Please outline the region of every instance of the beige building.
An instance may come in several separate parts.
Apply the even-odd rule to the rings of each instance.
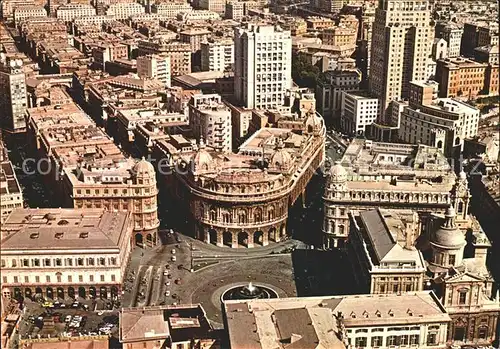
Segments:
[[[191,71],[191,45],[188,43],[183,43],[175,41],[167,41],[160,39],[150,39],[149,41],[141,40],[138,43],[138,48],[139,56],[151,54],[157,54],[170,57],[171,77],[189,74]]]
[[[221,246],[242,247],[266,246],[271,242],[277,242],[286,236],[286,227],[289,207],[305,192],[306,186],[317,168],[324,162],[325,127],[322,118],[308,106],[299,112],[287,114],[276,112],[269,116],[263,125],[256,125],[252,135],[240,146],[237,153],[220,153],[201,144],[196,144],[180,136],[172,136],[169,142],[158,143],[158,150],[171,162],[172,174],[167,176],[167,180],[173,193],[189,212],[188,229],[195,232],[198,239]],[[266,123],[273,127],[265,127]],[[298,133],[289,132],[293,129]]]
[[[211,33],[209,30],[202,28],[198,28],[194,29],[190,29],[184,30],[179,33],[179,40],[185,43],[189,43],[191,48],[191,52],[194,53],[201,49],[201,43],[207,40]]]
[[[158,80],[164,84],[164,86],[168,88],[171,87],[171,70],[170,57],[165,55],[163,56],[156,54],[141,56],[137,58],[137,72],[140,78],[153,78]]]
[[[42,158],[49,157],[44,170],[48,181],[52,182],[61,205],[81,209],[105,209],[109,211],[131,211],[136,243],[142,246],[151,246],[156,244],[156,229],[158,228],[156,175],[153,166],[145,160],[137,161],[126,157],[103,130],[95,126],[92,120],[73,104],[50,106],[29,109],[27,119],[29,125],[28,138]]]
[[[106,10],[105,15],[110,16],[118,20],[123,20],[135,15],[145,14],[145,9],[143,5],[133,2],[128,3],[116,3],[110,4]]]
[[[14,22],[17,27],[22,21],[23,21],[29,18],[36,17],[47,17],[47,12],[44,8],[40,6],[27,5],[25,6],[17,6],[14,10]]]
[[[182,305],[159,306],[136,308],[122,308],[119,314],[119,339],[122,344],[124,349],[158,349],[162,348],[183,349],[196,349],[201,348],[220,349],[220,337],[213,328],[206,316],[205,310],[200,304]]]
[[[426,146],[376,142],[360,139],[354,139],[346,150],[341,161],[331,167],[323,198],[324,202],[324,248],[342,247],[349,234],[350,224],[348,214],[349,210],[363,210],[372,209],[376,206],[381,208],[402,209],[410,208],[416,210],[423,220],[430,212],[443,212],[449,205],[451,198],[451,192],[455,179],[455,175],[443,154],[436,148]]]
[[[224,0],[199,0],[198,3],[199,8],[207,10],[218,13],[223,19],[225,14],[226,1]]]
[[[450,322],[450,317],[433,292],[413,292],[400,295],[360,295],[264,299],[225,301],[223,307],[225,326],[228,332],[231,348],[250,348],[256,342],[260,343],[261,348],[286,348],[285,345],[277,347],[275,342],[286,343],[291,347],[304,348],[322,347],[330,349],[355,348],[391,348],[395,347],[436,348],[446,348],[448,327]]]
[[[61,20],[65,22],[69,22],[76,18],[87,16],[96,16],[96,9],[89,4],[74,4],[68,3],[70,4],[64,4],[56,8],[56,17]]]
[[[342,27],[334,27],[332,28],[328,28],[323,30],[321,34],[322,42],[325,45],[339,46],[348,45],[355,45],[357,38],[357,30],[352,28]]]
[[[151,12],[160,15],[167,17],[165,18],[175,19],[179,13],[183,12],[186,13],[194,10],[189,3],[180,1],[179,2],[175,1],[165,1],[167,2],[162,2],[155,4],[151,5]]]
[[[78,296],[84,298],[90,295],[94,297],[113,298],[120,296],[123,278],[132,247],[132,235],[133,225],[130,212],[107,212],[99,210],[51,209],[17,209],[10,214],[1,229],[2,253],[1,259],[2,269],[2,296],[9,298],[33,297],[37,295],[53,299]]]
[[[431,8],[428,0],[415,1],[387,0],[380,1],[376,13],[372,36],[370,76],[369,78],[370,92],[380,100],[381,120],[385,120],[385,115],[391,101],[395,99],[408,97],[410,81],[426,81],[427,59],[431,53],[434,36],[431,24]]]
[[[405,211],[393,212],[389,210],[374,209],[365,211],[351,211],[349,215],[351,223],[351,230],[349,236],[349,246],[357,263],[353,263],[354,275],[358,284],[366,293],[379,294],[399,294],[403,292],[423,291],[426,267],[423,255],[414,246],[420,224],[418,214],[414,211]]]
[[[7,149],[3,146],[1,136],[0,139],[0,222],[2,225],[10,213],[15,209],[23,207],[23,194],[15,173],[12,163],[9,161]]]
[[[400,117],[398,135],[399,139],[405,142],[415,144],[423,144],[436,147],[448,156],[458,155],[463,148],[464,140],[477,136],[480,117],[480,110],[457,99],[447,98],[437,98],[438,83],[434,82],[424,83],[411,82],[410,89],[409,105],[404,107]]]
[[[194,135],[197,139],[204,139],[208,146],[219,152],[231,152],[232,148],[231,110],[227,105],[223,103],[220,95],[216,94],[197,94],[192,97],[189,106],[189,123]]]
[[[286,90],[292,87],[291,68],[291,36],[289,31],[285,31],[276,26],[250,24],[235,29],[234,49],[235,55],[235,74],[234,81],[236,98],[245,108],[264,109],[274,109],[283,104]]]

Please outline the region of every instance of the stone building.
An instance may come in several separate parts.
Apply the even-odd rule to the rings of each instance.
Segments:
[[[454,185],[455,177],[446,159],[438,149],[426,146],[376,142],[360,139],[354,139],[345,152],[342,161],[331,167],[324,195],[324,248],[342,247],[348,236],[350,221],[347,213],[352,210],[372,209],[377,206],[382,208],[395,209],[413,209],[418,211],[422,219],[431,212],[444,212],[451,200],[451,191]]]
[[[17,209],[10,214],[1,228],[2,254],[1,258],[2,276],[2,296],[9,298],[34,297],[39,296],[53,299],[79,296],[84,298],[88,296],[107,298],[116,297],[120,295],[125,270],[131,252],[133,223],[130,212],[106,212],[102,210],[50,209]]]
[[[1,132],[0,135],[0,223],[3,223],[8,216],[14,209],[23,207],[23,194],[15,173],[14,168],[8,157],[7,148],[3,147]]]
[[[183,203],[187,203],[186,207],[192,218],[189,230],[194,231],[197,238],[221,246],[227,245],[235,248],[240,246],[253,247],[257,245],[266,245],[271,241],[279,241],[286,236],[288,209],[305,191],[306,186],[316,169],[322,164],[324,155],[325,129],[322,118],[312,110],[301,116],[290,116],[296,125],[294,130],[287,128],[266,127],[259,129],[240,146],[238,153],[221,153],[205,146],[203,142],[194,144],[180,136],[171,137],[170,142],[160,142],[158,148],[171,162],[171,166],[176,169],[167,179],[173,193]],[[289,119],[282,115],[275,115],[278,119],[273,119],[269,124],[276,125]]]

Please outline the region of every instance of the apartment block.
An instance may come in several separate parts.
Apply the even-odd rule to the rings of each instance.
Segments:
[[[38,17],[47,17],[47,11],[42,7],[40,6],[26,5],[24,6],[17,6],[14,10],[14,22],[17,27],[22,21],[23,21],[29,18]]]
[[[131,2],[133,3],[115,3],[110,5],[105,12],[105,16],[113,16],[115,19],[122,20],[129,18],[131,16],[143,14],[145,13],[145,9],[143,5],[137,3]]]
[[[473,57],[474,53],[474,49],[478,47],[490,45],[499,45],[499,27],[498,23],[492,22],[475,22],[473,23],[465,23],[463,29],[462,41],[461,46],[461,55],[468,57]]]
[[[459,27],[456,23],[437,23],[435,28],[436,34],[436,38],[440,38],[444,39],[447,43],[448,49],[448,57],[450,58],[459,57],[461,50],[461,44],[463,32],[463,28]]]
[[[8,157],[8,151],[3,145],[1,137],[0,138],[0,222],[2,225],[12,211],[18,208],[22,208],[24,204],[23,199],[23,193],[15,173],[14,168]]]
[[[415,1],[387,0],[380,2],[375,14],[375,21],[373,25],[371,61],[369,84],[371,93],[380,99],[381,115],[381,121],[385,120],[388,107],[391,101],[398,98],[407,98],[409,91],[409,81],[425,81],[427,72],[427,57],[430,57],[434,35],[434,31],[431,25],[431,7],[429,0]]]
[[[439,97],[467,97],[472,99],[480,95],[493,95],[498,94],[498,65],[494,65],[487,63],[482,63],[462,57],[452,58],[437,61],[435,80],[439,83]]]
[[[170,57],[155,54],[151,55],[141,56],[137,58],[137,72],[140,78],[154,78],[158,80],[163,83],[165,87],[171,87],[171,70]]]
[[[167,18],[175,19],[179,13],[183,12],[185,13],[189,12],[193,10],[192,6],[186,2],[180,2],[168,1],[166,2],[162,2],[155,4],[151,5],[151,11],[152,13],[164,16]]]
[[[321,36],[322,40],[322,44],[327,45],[337,46],[350,45],[356,44],[356,39],[357,39],[356,35],[357,31],[355,29],[342,27],[334,27],[332,28],[328,28],[322,31]]]
[[[171,73],[171,77],[185,75],[191,73],[191,45],[188,43],[183,43],[175,41],[168,41],[160,39],[152,39],[148,41],[141,39],[138,43],[138,50],[139,56],[150,54],[157,54],[170,57]]]
[[[224,17],[225,13],[226,1],[224,0],[199,0],[198,3],[199,8],[207,10],[218,13],[220,16]]]
[[[234,42],[229,39],[220,40],[214,39],[209,39],[201,44],[201,71],[228,71],[233,69],[234,63]]]
[[[232,146],[231,109],[223,103],[220,95],[216,94],[197,94],[192,97],[189,106],[189,120],[190,126],[196,138],[201,139],[205,139],[206,145],[220,152],[231,152]]]
[[[291,69],[291,36],[289,31],[285,31],[277,26],[249,24],[235,29],[234,41],[235,45],[235,96],[246,108],[265,109],[273,109],[283,105],[285,91],[292,86]]]
[[[359,135],[365,135],[367,126],[371,125],[372,123],[376,121],[378,114],[378,99],[370,97],[365,91],[355,91],[349,92],[343,91],[341,94],[341,106],[340,125],[343,132],[354,136]]]
[[[76,18],[87,16],[96,16],[96,10],[93,6],[86,4],[73,4],[65,4],[57,7],[56,12],[56,17],[61,20],[65,22],[69,22]]]

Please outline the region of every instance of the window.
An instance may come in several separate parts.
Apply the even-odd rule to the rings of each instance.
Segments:
[[[12,262],[11,263],[13,268],[16,267],[17,267],[17,261],[16,260],[12,260]]]
[[[7,283],[8,281],[6,276],[4,276],[2,277],[3,283]]]
[[[29,276],[25,276],[24,278],[24,282],[27,283],[29,283]]]
[[[100,281],[103,282],[105,281],[105,276],[103,275],[100,276]]]
[[[466,304],[467,292],[468,291],[460,291],[459,294],[459,305],[464,305]]]
[[[358,329],[354,331],[356,332],[354,333],[368,333],[368,329]]]
[[[387,339],[387,346],[393,346],[397,345],[397,336],[393,335],[392,336],[388,336]]]
[[[89,275],[89,281],[92,282],[94,281],[94,276],[93,275]]]
[[[428,334],[427,341],[427,345],[429,346],[436,345],[437,343],[437,332],[429,332]]]
[[[14,276],[14,283],[18,283],[18,276]]]
[[[66,265],[68,266],[72,266],[73,264],[73,260],[70,258],[69,257],[66,261]]]
[[[115,282],[113,281],[115,281],[115,276],[113,273],[111,276],[111,281]]]
[[[2,268],[6,267],[6,261],[3,259],[1,259],[1,266]]]
[[[77,264],[78,266],[82,266],[84,265],[84,261],[83,258],[78,258],[77,260]]]
[[[367,337],[359,337],[355,339],[355,347],[358,348],[365,348],[367,345]]]
[[[374,336],[376,337],[372,337],[371,342],[371,346],[374,347],[379,347],[383,345],[383,337],[381,336]]]
[[[83,275],[79,275],[79,282],[83,282]]]
[[[67,278],[69,283],[73,282],[72,281],[72,276],[70,275],[69,274]]]
[[[35,276],[35,282],[38,283],[40,282],[40,277],[39,276]]]
[[[59,258],[58,257],[55,261],[55,265],[58,266],[62,266],[62,260]]]
[[[488,327],[484,326],[481,326],[478,331],[478,338],[481,339],[486,339],[487,337],[488,331]]]
[[[50,276],[48,275],[46,275],[46,282],[49,283],[50,283]]]
[[[455,255],[449,255],[448,258],[449,260],[448,261],[449,265],[453,265],[451,266],[455,265],[455,261],[456,259]]]
[[[413,334],[415,335],[410,335],[410,345],[418,345],[419,343],[419,335],[417,334]]]

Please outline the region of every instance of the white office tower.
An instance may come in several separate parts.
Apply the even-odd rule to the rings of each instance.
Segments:
[[[292,43],[290,31],[286,31],[277,26],[249,24],[236,28],[234,37],[235,43],[234,47],[235,53],[235,74],[234,81],[236,98],[247,108],[260,109],[274,109],[283,104],[286,90],[292,86],[291,69],[292,54],[291,49]]]
[[[26,80],[25,75],[22,69],[23,63],[22,59],[13,59],[6,57],[4,53],[0,53],[0,126],[13,133],[20,132],[24,132],[26,128],[25,117],[25,113],[27,106]]]
[[[381,121],[385,121],[385,114],[390,102],[395,99],[408,97],[410,81],[422,81],[426,80],[427,59],[431,53],[434,36],[431,24],[431,14],[429,0],[408,1],[402,0],[379,0],[379,4],[375,14],[375,21],[373,25],[371,52],[371,61],[369,85],[371,94],[380,100],[380,111]]]
[[[141,56],[137,58],[137,69],[139,77],[144,78],[154,78],[158,80],[163,83],[167,87],[171,87],[171,70],[170,57],[154,54],[151,55]]]

